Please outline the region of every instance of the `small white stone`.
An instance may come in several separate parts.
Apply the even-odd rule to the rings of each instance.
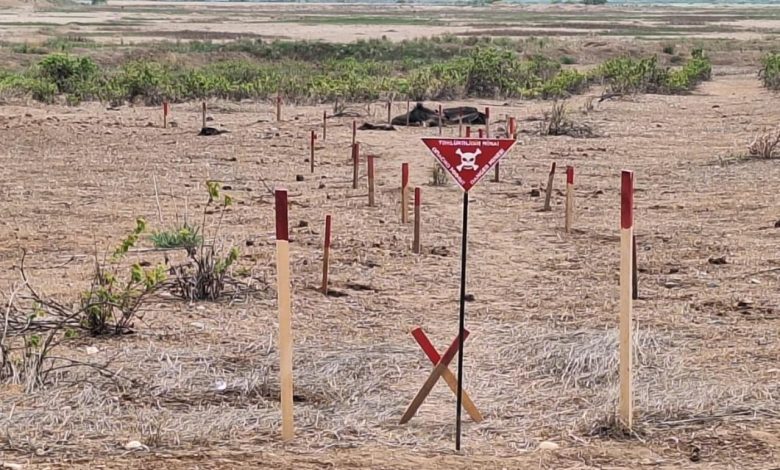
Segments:
[[[2,468],[7,469],[18,470],[22,470],[23,466],[20,464],[13,463],[9,462],[3,462],[2,464]]]
[[[757,279],[753,278],[748,281],[752,284],[762,284],[760,283],[762,282]]]
[[[138,441],[134,440],[132,440],[125,444],[124,447],[127,450],[133,451],[136,450],[144,450],[148,451],[150,449],[149,448]]]
[[[87,346],[85,349],[86,353],[89,355],[93,355],[98,353],[99,351],[100,350],[96,347],[92,346]]]
[[[560,446],[556,443],[549,441],[544,441],[540,443],[538,448],[541,450],[555,450],[559,448]]]
[[[205,306],[201,305],[196,307],[197,310],[202,311],[206,310]]]
[[[204,329],[205,327],[205,325],[203,323],[199,322],[193,322],[189,324],[196,329]]]
[[[226,390],[227,386],[226,382],[225,382],[221,380],[216,380],[218,381],[215,381],[213,389],[216,391],[222,391]]]

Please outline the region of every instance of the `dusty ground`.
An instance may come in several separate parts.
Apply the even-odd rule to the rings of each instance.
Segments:
[[[476,300],[468,303],[465,386],[487,419],[480,425],[465,421],[463,456],[453,455],[454,396],[440,383],[408,426],[396,422],[431,368],[408,332],[421,324],[440,349],[456,334],[461,190],[429,185],[433,160],[418,139],[433,132],[423,129],[357,133],[364,153],[378,154],[378,208],[367,208],[364,173],[359,190],[351,190],[349,156],[351,118],[331,120],[327,140],[318,142],[316,173],[309,174],[307,135],[318,128],[322,108],[285,108],[283,123],[273,123],[270,104],[210,103],[210,114],[231,133],[216,137],[195,137],[200,120],[197,103],[173,107],[177,128],[161,129],[159,109],[138,107],[110,111],[95,103],[79,107],[5,106],[0,110],[2,221],[0,225],[0,285],[6,293],[18,279],[19,254],[24,247],[33,283],[51,296],[74,301],[87,282],[93,251],[115,245],[142,215],[159,228],[152,175],[159,180],[164,226],[170,226],[187,199],[190,217],[201,212],[207,178],[222,181],[238,202],[223,221],[223,235],[242,249],[236,273],[252,280],[261,290],[215,303],[189,305],[163,296],[151,303],[134,335],[118,339],[78,339],[64,346],[60,354],[109,365],[123,377],[117,385],[86,369],[75,371],[67,382],[27,396],[9,385],[0,389],[0,461],[34,464],[46,468],[236,468],[245,466],[299,468],[777,468],[780,463],[780,366],[780,283],[778,162],[737,159],[755,132],[780,120],[777,97],[761,88],[752,71],[717,72],[714,80],[685,97],[645,96],[601,103],[586,116],[580,110],[584,96],[570,100],[574,119],[590,123],[602,137],[587,139],[533,136],[547,102],[478,102],[501,120],[516,115],[527,134],[502,163],[502,183],[483,182],[472,194],[468,286]],[[619,170],[635,170],[641,299],[635,303],[637,350],[636,405],[637,437],[612,436],[599,426],[614,414],[617,383],[616,361]],[[296,394],[297,441],[286,446],[279,443],[278,372],[272,198],[267,188],[287,187],[291,194]],[[562,194],[555,193],[552,213],[537,212],[543,202],[529,192],[543,185],[552,162],[575,166],[577,173],[575,233],[563,234]],[[398,223],[400,163],[410,162],[412,184],[423,188],[423,255],[411,254],[411,226]],[[313,289],[319,284],[323,219],[327,213],[334,216],[332,284],[344,297],[324,297]],[[130,261],[162,262],[163,253],[139,251]],[[149,446],[149,451],[128,452],[121,447],[132,439]],[[536,448],[544,439],[558,443],[561,449],[542,453]],[[709,264],[708,259],[726,257],[726,265]],[[87,345],[99,348],[97,355],[85,355]],[[226,391],[213,390],[218,380],[226,383]]]

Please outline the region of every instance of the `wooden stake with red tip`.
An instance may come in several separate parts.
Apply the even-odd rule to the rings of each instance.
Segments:
[[[352,146],[353,175],[353,189],[358,189],[359,167],[359,143],[355,142]]]
[[[565,232],[570,233],[572,228],[574,212],[574,168],[571,166],[567,166],[566,170],[567,186],[566,184],[565,215]]]
[[[458,117],[459,126],[458,129],[458,135],[459,137],[463,137],[463,128],[462,113],[460,113]]]
[[[407,99],[407,105],[406,110],[407,108],[406,115],[406,126],[408,127],[410,124],[410,100]]]
[[[638,288],[638,273],[637,256],[637,252],[636,235],[633,235],[632,240],[632,299],[636,301],[639,297]]]
[[[543,209],[543,211],[551,211],[551,199],[553,186],[556,167],[556,162],[552,162],[551,167],[549,173]]]
[[[466,126],[465,136],[466,138],[470,138],[471,136],[471,128],[470,126]]]
[[[417,327],[412,330],[412,334],[418,344],[431,362],[435,365],[440,361],[441,357],[439,353],[420,327]],[[484,419],[481,414],[465,390],[462,390],[462,406],[469,414],[475,422],[480,422]],[[442,377],[452,391],[457,395],[457,378],[448,367],[442,372]],[[467,329],[464,334],[469,334]]]
[[[374,162],[375,156],[369,154],[367,157],[368,189],[368,203],[369,207],[374,207],[375,203],[375,194],[374,171]]]
[[[207,110],[207,106],[205,101],[203,102],[202,103],[202,128],[205,128],[206,126],[207,119],[206,118]]]
[[[356,143],[356,130],[357,130],[356,126],[356,122],[354,119],[352,122],[352,145],[355,145]]]
[[[323,249],[323,263],[322,280],[321,291],[324,295],[328,296],[328,284],[329,262],[329,256],[331,241],[331,215],[326,215],[325,224],[325,231]]]
[[[281,94],[277,94],[276,103],[276,118],[277,122],[280,122],[282,118],[282,98]]]
[[[402,163],[401,188],[401,220],[403,224],[408,223],[408,195],[409,173],[409,163]]]
[[[315,169],[315,146],[316,134],[314,130],[311,131],[310,140],[310,167],[311,173],[314,173]]]
[[[327,111],[323,110],[323,118],[322,129],[323,127],[322,136],[322,141],[326,140],[327,132]]]
[[[623,170],[621,176],[621,224],[620,245],[621,249],[620,274],[620,288],[619,367],[620,386],[619,405],[619,418],[628,429],[632,429],[633,421],[632,366],[632,276],[633,247],[632,243],[634,226],[633,209],[633,194],[634,180],[632,171]]]
[[[280,398],[282,418],[282,437],[285,441],[290,440],[294,437],[293,416],[293,358],[291,297],[290,278],[289,241],[288,214],[288,198],[286,189],[277,189],[275,193],[276,237],[277,255],[276,259],[277,277],[277,291],[279,314],[279,338],[281,394]]]
[[[421,231],[421,188],[416,187],[414,191],[414,223],[413,252],[416,254],[420,254],[421,250],[420,229]]]
[[[167,128],[168,117],[169,113],[169,105],[168,101],[164,101],[163,104],[163,128]]]

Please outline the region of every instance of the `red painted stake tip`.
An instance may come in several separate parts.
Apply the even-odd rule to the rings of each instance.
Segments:
[[[483,138],[484,136],[483,130],[481,129],[479,129],[478,132],[478,136],[479,138]]]
[[[489,119],[490,115],[490,109],[491,108],[487,107],[485,109],[485,114],[487,119]]]
[[[421,206],[421,188],[417,187],[415,188],[414,197],[414,204],[417,208]]]
[[[331,246],[331,215],[326,215],[325,224],[325,235],[324,246],[328,248]]]
[[[567,166],[566,171],[567,180],[567,184],[574,184],[574,167],[570,166]]]
[[[634,182],[633,171],[623,170],[621,177],[621,229],[630,229],[633,225],[633,202]]]
[[[556,162],[552,162],[550,172],[552,174],[554,174],[556,169]]]
[[[276,224],[276,239],[287,241],[289,240],[288,222],[288,195],[286,189],[277,189],[275,192],[275,202]]]
[[[472,137],[471,136],[471,130],[470,126],[467,126],[466,128],[466,132],[465,136],[468,138]]]
[[[402,187],[407,187],[409,182],[409,164],[407,163],[403,163],[402,166]]]

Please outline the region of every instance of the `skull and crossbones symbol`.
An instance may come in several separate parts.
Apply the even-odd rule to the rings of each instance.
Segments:
[[[468,169],[476,172],[479,168],[479,166],[476,162],[476,157],[481,154],[480,148],[473,152],[462,152],[460,148],[456,149],[456,154],[460,156],[462,162],[456,167],[459,172],[464,169]]]

